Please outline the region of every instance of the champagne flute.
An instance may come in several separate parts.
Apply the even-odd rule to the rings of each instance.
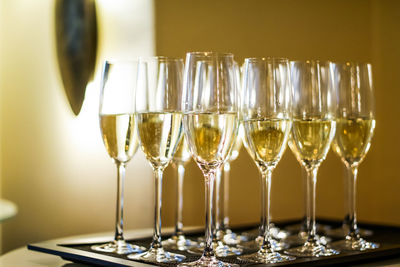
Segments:
[[[182,90],[183,60],[165,57],[153,57],[155,58],[140,59],[138,69],[138,82],[136,94],[136,117],[139,133],[140,146],[151,166],[154,172],[155,182],[155,202],[154,225],[153,240],[148,251],[140,254],[132,254],[127,257],[131,259],[154,263],[162,263],[179,262],[186,258],[185,256],[165,251],[162,246],[161,239],[161,214],[162,184],[163,172],[172,159],[182,135],[182,112],[181,108]]]
[[[213,239],[214,235],[214,207],[213,203],[214,185],[216,173],[228,158],[236,137],[239,120],[238,100],[233,55],[210,52],[194,52],[187,54],[186,59],[184,81],[184,124],[185,136],[194,159],[204,174],[205,182],[206,225],[205,236],[205,245],[203,253],[199,260],[188,263],[180,264],[180,266],[237,266],[217,260],[215,255]]]
[[[305,168],[303,168],[302,172],[303,190],[304,200],[305,214],[301,224],[297,225],[298,227],[298,233],[295,235],[291,235],[284,239],[286,243],[287,242],[292,245],[300,245],[305,243],[308,237],[307,227],[311,224],[310,219],[307,215],[307,211],[311,208],[310,197],[310,185],[307,181],[307,172]],[[333,86],[332,81],[332,76],[330,73],[330,62],[319,62],[320,68],[320,82],[322,87]],[[302,160],[299,153],[296,153],[296,147],[292,135],[289,139],[288,145],[295,156],[301,167],[303,165]],[[328,237],[320,235],[314,236],[318,239],[321,244],[326,245],[332,240]],[[321,225],[316,223],[315,227],[317,232],[319,228],[329,228],[325,225]],[[296,224],[292,226],[295,228]]]
[[[338,108],[336,122],[336,135],[332,145],[334,151],[340,158],[346,167],[348,172],[348,198],[349,230],[344,240],[338,241],[332,244],[334,246],[340,249],[346,250],[359,251],[378,248],[379,244],[367,241],[361,238],[357,224],[356,207],[356,183],[359,164],[363,161],[370,147],[371,141],[375,127],[375,114],[374,99],[372,79],[372,68],[370,64],[366,63],[359,63],[350,62],[346,63],[337,63],[333,64],[335,76],[335,84],[338,90]]]
[[[239,259],[257,263],[278,263],[296,259],[291,256],[283,255],[273,250],[272,240],[270,228],[270,194],[272,174],[285,150],[291,127],[291,98],[289,68],[289,63],[287,59],[269,58],[247,58],[245,61],[243,84],[244,95],[241,112],[246,138],[246,142],[252,157],[256,164],[262,176],[262,185],[265,189],[265,195],[262,201],[262,206],[264,209],[262,221],[263,241],[259,250],[255,253],[248,255],[241,256]]]
[[[117,191],[116,214],[115,232],[114,241],[104,244],[98,245],[94,245],[90,248],[96,251],[121,254],[135,253],[144,251],[146,248],[130,244],[125,241],[123,234],[123,197],[125,174],[125,166],[137,151],[138,143],[138,133],[134,115],[135,107],[134,97],[136,85],[137,62],[121,61],[117,62],[105,61],[102,74],[100,101],[99,110],[100,127],[104,144],[108,154],[117,166]]]
[[[164,248],[168,249],[185,251],[197,246],[197,242],[186,238],[183,231],[183,222],[182,218],[183,206],[183,186],[185,170],[185,165],[190,161],[191,157],[188,147],[187,143],[183,135],[175,153],[172,160],[172,165],[176,171],[177,175],[176,184],[176,198],[175,221],[175,230],[174,235],[170,238],[162,242]]]
[[[336,91],[332,84],[332,76],[330,71],[324,73],[325,66],[318,61],[295,61],[291,63],[291,77],[293,88],[293,122],[291,136],[293,144],[292,149],[307,173],[307,186],[309,189],[307,213],[307,239],[302,247],[296,247],[288,250],[287,253],[298,256],[303,256],[308,257],[313,256],[317,257],[338,254],[339,252],[324,245],[320,242],[316,235],[315,203],[316,195],[316,185],[318,168],[325,158],[335,133]],[[326,69],[331,70],[331,64],[327,63]],[[328,79],[324,79],[324,75],[328,74]]]

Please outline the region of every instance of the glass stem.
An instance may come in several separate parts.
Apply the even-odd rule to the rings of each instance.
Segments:
[[[348,175],[349,169],[348,171],[348,167],[345,166],[344,171],[344,176],[343,174],[344,180],[343,178],[344,186],[345,190],[347,190],[347,192],[345,192],[345,197],[344,206],[346,213],[345,217],[344,218],[342,228],[346,230],[349,230],[350,228],[350,218],[349,220],[350,214],[349,215],[350,207],[350,201],[349,197],[351,197],[351,188],[349,184],[349,180],[351,179],[351,176]]]
[[[221,190],[221,184],[222,174],[221,169],[218,169],[216,173],[215,182],[215,188],[214,195],[215,199],[214,206],[214,213],[213,211],[215,227],[214,228],[214,240],[218,239],[217,235],[219,230],[223,230],[221,221],[221,214],[222,210],[221,205],[221,196],[220,198]]]
[[[210,170],[205,175],[205,202],[206,208],[205,221],[206,219],[205,225],[206,229],[205,230],[205,241],[206,241],[204,250],[203,257],[214,257],[215,255],[213,248],[214,223],[213,212],[214,214],[213,200],[214,190],[215,176],[216,174],[214,170]]]
[[[263,213],[264,218],[262,220],[263,224],[264,222],[263,229],[264,229],[263,236],[264,237],[262,247],[261,245],[261,250],[268,252],[272,252],[271,245],[270,240],[271,242],[270,225],[270,198],[271,184],[272,170],[271,168],[267,168],[262,174],[262,187],[264,190],[264,197],[262,201],[262,205],[265,209]]]
[[[185,169],[184,165],[181,163],[177,163],[177,168],[176,199],[175,222],[175,235],[178,236],[182,236],[183,234],[183,222],[182,218],[183,206],[183,183],[184,179]]]
[[[151,248],[156,249],[160,248],[162,247],[161,242],[161,220],[162,190],[162,186],[163,168],[159,168],[154,171],[155,177],[155,204],[154,223],[153,240],[151,244]]]
[[[263,237],[265,232],[265,221],[264,221],[266,217],[265,212],[266,207],[265,206],[265,196],[264,175],[261,175],[260,183],[261,193],[261,202],[260,223],[259,236]]]
[[[309,183],[307,181],[307,174],[302,167],[302,177],[303,185],[304,193],[303,191],[304,203],[304,214],[301,225],[300,232],[305,232],[310,226],[310,218],[306,215],[310,213],[309,208],[310,208],[309,197],[308,197],[310,193]]]
[[[308,201],[307,216],[307,220],[309,221],[307,229],[307,242],[312,243],[316,243],[318,242],[316,236],[316,187],[318,168],[319,167],[315,166],[308,169],[307,170],[307,188],[309,189],[308,194]]]
[[[349,193],[348,197],[349,205],[349,231],[348,236],[355,239],[359,238],[359,231],[357,226],[356,205],[356,187],[357,179],[358,167],[356,166],[352,166],[348,168],[348,184],[349,188],[348,193]]]
[[[114,240],[117,241],[122,241],[124,240],[123,233],[123,207],[124,197],[123,193],[124,189],[125,171],[125,164],[120,162],[116,162],[117,168],[117,191],[116,212],[116,219],[115,232],[115,236]]]
[[[224,198],[223,199],[223,208],[221,213],[222,223],[222,228],[225,230],[229,229],[229,202],[229,191],[230,169],[231,171],[230,163],[227,161],[224,165],[223,170],[224,168],[223,183],[224,189],[223,194]]]

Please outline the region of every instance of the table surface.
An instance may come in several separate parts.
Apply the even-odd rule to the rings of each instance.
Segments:
[[[9,252],[1,256],[0,257],[0,266],[3,267],[58,267],[88,267],[92,265],[79,264],[64,260],[60,257],[44,253],[29,250],[25,247],[22,247]],[[52,242],[67,243],[81,241],[99,242],[107,240],[114,233],[108,232],[106,233],[100,233],[87,235],[73,236],[59,239],[49,240]],[[398,257],[384,260],[371,262],[372,263],[351,265],[352,266],[400,266],[400,254]],[[152,233],[152,229],[148,228],[149,229],[131,230],[125,232],[125,236],[128,240],[131,236],[142,235],[149,235]],[[170,228],[165,231],[166,232],[172,231],[174,229]]]

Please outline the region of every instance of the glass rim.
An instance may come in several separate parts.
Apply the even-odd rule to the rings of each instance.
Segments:
[[[182,61],[183,63],[183,58],[176,57],[164,56],[140,56],[142,57],[138,57],[138,62],[149,61],[153,60],[164,61],[178,61],[176,62]]]
[[[332,64],[338,65],[355,66],[372,66],[372,63],[368,61],[331,61]]]
[[[245,58],[245,62],[262,61],[273,61],[284,62],[288,62],[289,64],[290,60],[288,58],[282,57],[248,57],[250,58]]]
[[[290,60],[290,63],[307,63],[307,64],[312,62],[320,64],[333,63],[334,63],[333,61],[329,60],[312,59],[308,59],[304,60]]]
[[[222,57],[234,57],[234,54],[229,52],[225,52],[209,51],[199,52],[201,51],[195,51],[191,52],[187,52],[186,55],[186,56],[190,55],[199,56],[207,57],[211,56]]]

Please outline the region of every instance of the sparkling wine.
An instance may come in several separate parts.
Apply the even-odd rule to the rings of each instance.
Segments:
[[[140,141],[140,145],[146,157],[154,168],[162,167],[166,167],[172,158],[173,155],[177,148],[178,143],[181,137],[182,131],[182,114],[175,112],[146,112],[146,113],[137,113],[137,119]]]
[[[184,122],[188,129],[186,137],[192,152],[192,154],[197,163],[207,168],[219,168],[230,154],[233,144],[236,139],[236,131],[239,119],[237,113],[190,113],[185,115]]]
[[[336,134],[332,144],[333,149],[339,156],[345,164],[351,165],[360,163],[364,158],[369,149],[375,126],[375,120],[368,118],[341,118],[336,120]]]
[[[188,145],[184,137],[183,135],[178,145],[177,149],[172,159],[174,163],[182,163],[180,164],[186,163],[190,160],[191,156],[188,146]]]
[[[320,164],[325,158],[329,150],[329,148],[335,133],[335,121],[328,119],[293,119],[292,133],[293,146],[291,147],[297,158],[301,159],[302,163],[307,167]]]
[[[125,163],[129,161],[132,158],[136,151],[138,146],[138,134],[135,123],[135,118],[133,114],[108,114],[106,115],[100,115],[100,125],[103,141],[109,156],[118,162]]]
[[[291,127],[291,123],[290,120],[284,119],[252,119],[244,121],[248,150],[255,161],[260,167],[273,167],[278,163],[285,149]]]
[[[240,124],[236,139],[235,140],[235,141],[228,159],[229,161],[233,161],[236,160],[239,155],[239,153],[243,143],[243,126]]]

